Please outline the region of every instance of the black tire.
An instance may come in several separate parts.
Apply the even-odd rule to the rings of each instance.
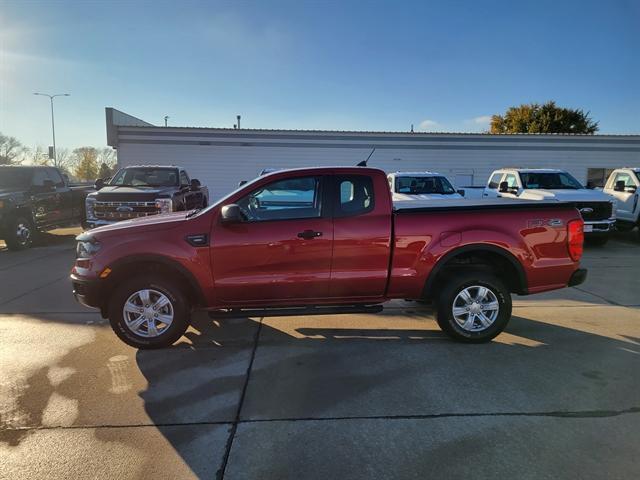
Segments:
[[[9,250],[17,251],[27,249],[32,246],[35,236],[36,231],[35,227],[30,219],[22,215],[18,215],[13,219],[9,221],[6,230],[4,240]]]
[[[609,235],[603,235],[601,236],[587,237],[586,240],[587,245],[598,247],[602,247],[606,245],[608,243],[609,239]]]
[[[440,327],[448,336],[457,341],[468,343],[482,343],[490,341],[503,331],[511,318],[512,304],[510,293],[501,280],[490,274],[477,271],[472,271],[464,273],[458,273],[448,278],[437,302],[437,320]],[[468,287],[473,293],[475,287],[486,287],[496,299],[498,306],[498,312],[489,327],[482,327],[480,318],[475,316],[471,323],[478,329],[466,329],[457,322],[453,312],[454,303],[460,293]],[[487,294],[487,298],[492,299],[491,295]],[[489,318],[494,314],[489,313]],[[485,312],[481,313],[486,316]]]
[[[115,289],[109,301],[108,308],[109,321],[113,330],[120,339],[131,346],[140,349],[155,349],[167,347],[173,344],[184,334],[190,323],[191,306],[188,297],[178,284],[172,280],[164,278],[151,274],[145,274],[127,281]],[[124,306],[131,296],[142,290],[150,290],[162,294],[169,300],[173,315],[173,321],[162,331],[156,336],[147,336],[139,334],[129,328],[124,316]],[[157,295],[152,293],[151,303],[153,303],[153,295]]]

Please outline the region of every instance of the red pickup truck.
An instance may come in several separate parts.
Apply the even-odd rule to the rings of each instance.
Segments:
[[[99,308],[123,342],[138,348],[160,348],[177,342],[189,325],[192,308],[248,315],[269,315],[374,311],[391,298],[435,301],[439,326],[452,338],[466,342],[486,342],[502,332],[511,316],[511,293],[525,295],[581,284],[587,271],[578,267],[583,246],[583,223],[577,210],[567,204],[519,201],[492,203],[464,201],[440,203],[400,202],[394,207],[384,171],[356,166],[280,171],[254,179],[208,208],[130,220],[92,230],[77,237],[77,257],[71,275],[75,297],[84,305]]]

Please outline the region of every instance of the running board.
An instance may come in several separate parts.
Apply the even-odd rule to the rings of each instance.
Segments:
[[[262,309],[243,309],[213,310],[208,312],[210,317],[215,318],[261,317],[282,316],[321,315],[346,314],[371,314],[380,312],[384,309],[382,305],[353,305],[349,306],[331,306],[325,307],[321,306],[313,307],[268,308]]]

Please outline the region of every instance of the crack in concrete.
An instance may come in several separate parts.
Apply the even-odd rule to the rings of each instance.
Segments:
[[[214,421],[158,423],[85,425],[57,426],[17,427],[0,429],[0,432],[49,430],[118,429],[145,427],[161,428],[165,427],[227,425],[235,426],[236,431],[238,425],[245,424],[288,422],[309,422],[367,420],[424,420],[446,418],[502,417],[546,417],[576,419],[607,418],[640,413],[640,407],[633,407],[622,410],[603,410],[528,412],[489,412],[422,414],[410,415],[378,415],[356,416],[310,417],[290,417],[263,419],[235,419],[231,421]],[[235,430],[234,429],[229,439],[228,450],[225,454],[225,462],[228,458]]]
[[[216,478],[222,480],[224,477],[230,454],[236,434],[238,425],[240,422],[241,413],[244,402],[257,349],[258,348],[260,335],[263,323],[263,319],[261,316],[256,332],[252,351],[247,370],[246,376],[239,403],[234,420],[232,424],[220,469],[216,473]]]

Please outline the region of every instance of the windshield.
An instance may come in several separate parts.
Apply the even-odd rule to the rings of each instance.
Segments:
[[[520,173],[521,179],[523,184],[523,188],[528,189],[547,189],[551,190],[562,189],[580,189],[584,188],[576,179],[566,172],[530,172],[528,173]]]
[[[32,171],[28,169],[9,167],[0,168],[0,187],[5,188],[13,188],[28,187],[31,180]]]
[[[108,185],[143,187],[165,187],[178,185],[178,169],[156,168],[148,168],[127,168],[119,170],[110,181]]]
[[[455,190],[448,180],[444,177],[433,176],[429,177],[420,176],[410,177],[396,177],[396,192],[399,193],[414,195],[421,194],[452,194],[456,193]]]

